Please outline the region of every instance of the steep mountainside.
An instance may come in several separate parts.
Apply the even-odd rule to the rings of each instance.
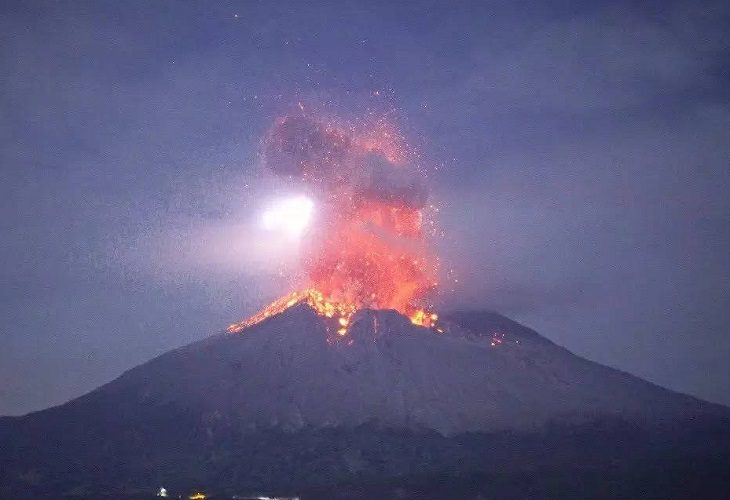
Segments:
[[[237,334],[215,336],[168,353],[131,370],[109,384],[64,405],[22,417],[0,419],[0,494],[88,494],[102,492],[147,492],[157,485],[265,488],[331,484],[346,480],[465,470],[483,470],[488,467],[534,463],[519,458],[524,451],[532,460],[541,455],[520,436],[541,435],[553,428],[570,435],[611,422],[609,435],[619,427],[622,438],[641,429],[637,436],[653,436],[659,429],[676,436],[694,422],[723,421],[728,409],[657,387],[630,375],[580,358],[520,325],[494,313],[457,313],[442,319],[443,332],[414,326],[397,312],[364,310],[356,313],[346,337],[334,335],[325,320],[302,303]],[[563,460],[592,460],[590,448],[573,442]],[[653,450],[651,438],[643,446]]]
[[[354,426],[373,421],[392,427],[431,429],[446,435],[470,431],[485,431],[536,426],[554,418],[579,421],[602,414],[636,418],[666,419],[689,418],[711,410],[710,406],[695,399],[670,392],[629,375],[582,359],[517,325],[485,321],[487,317],[456,315],[443,334],[411,325],[405,317],[390,311],[361,311],[354,320],[346,340],[329,335],[324,321],[305,305],[298,305],[241,333],[211,338],[162,356],[127,373],[115,381],[71,405],[103,395],[120,395],[151,407],[169,404],[194,408],[211,418],[233,419],[251,431],[273,427],[295,430],[305,427]]]

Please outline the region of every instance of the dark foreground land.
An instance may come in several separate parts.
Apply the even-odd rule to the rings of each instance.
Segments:
[[[368,425],[352,429],[321,429],[290,433],[271,431],[248,435],[229,432],[219,434],[213,443],[193,433],[184,438],[169,427],[152,442],[140,442],[130,435],[125,441],[127,448],[110,454],[103,440],[75,443],[71,439],[58,442],[57,456],[40,463],[32,459],[33,449],[25,449],[34,467],[28,470],[0,459],[0,498],[153,498],[159,486],[166,486],[171,496],[185,498],[194,491],[204,491],[212,498],[244,498],[250,495],[297,496],[302,499],[513,499],[594,498],[727,498],[730,493],[730,423],[720,419],[647,428],[618,420],[605,419],[581,426],[553,425],[534,433],[464,434],[448,438],[432,432],[395,431]]]

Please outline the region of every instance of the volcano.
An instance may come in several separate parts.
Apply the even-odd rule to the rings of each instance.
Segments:
[[[440,318],[438,329],[414,325],[410,319],[392,310],[359,310],[352,315],[346,336],[339,335],[331,320],[302,301],[235,333],[222,333],[162,355],[121,375],[118,379],[61,406],[23,416],[0,418],[0,496],[5,498],[102,495],[143,497],[163,486],[178,493],[201,489],[220,493],[286,492],[312,498],[404,498],[445,498],[443,488],[475,497],[485,488],[498,496],[547,494],[555,481],[576,492],[575,477],[600,476],[595,487],[638,488],[625,478],[644,470],[654,479],[680,467],[681,473],[669,481],[673,492],[689,480],[691,494],[726,485],[723,465],[730,456],[729,409],[658,387],[626,373],[582,359],[520,324],[492,312],[459,312]],[[698,464],[705,475],[696,485],[686,463]]]

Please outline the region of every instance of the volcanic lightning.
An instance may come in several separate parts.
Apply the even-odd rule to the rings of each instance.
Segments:
[[[264,216],[265,226],[301,236],[301,263],[308,282],[305,290],[286,295],[245,321],[231,325],[227,331],[235,333],[300,302],[306,303],[319,314],[336,320],[338,335],[346,335],[351,315],[360,308],[393,309],[409,317],[414,324],[432,328],[438,316],[426,309],[437,285],[438,260],[429,250],[426,244],[432,224],[428,214],[426,179],[417,162],[418,157],[395,127],[384,119],[369,126],[357,126],[300,114],[278,119],[264,141],[263,159],[265,168],[294,185],[306,194],[270,209]],[[317,209],[317,223],[309,224],[314,205]]]
[[[272,206],[263,214],[262,223],[265,229],[275,231],[282,231],[292,236],[300,236],[309,224],[314,206],[312,200],[304,196],[300,197],[285,199]]]

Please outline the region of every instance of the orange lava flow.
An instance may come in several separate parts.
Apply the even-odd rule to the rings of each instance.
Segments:
[[[346,335],[352,315],[357,311],[358,307],[354,304],[340,303],[330,301],[320,292],[314,289],[308,289],[303,291],[290,293],[276,300],[260,311],[244,321],[231,324],[227,329],[227,333],[238,333],[270,317],[274,316],[299,303],[308,304],[318,315],[337,320],[337,333],[342,336]],[[435,326],[438,316],[434,313],[430,313],[422,309],[414,309],[409,317],[412,323],[416,325],[430,328]]]

